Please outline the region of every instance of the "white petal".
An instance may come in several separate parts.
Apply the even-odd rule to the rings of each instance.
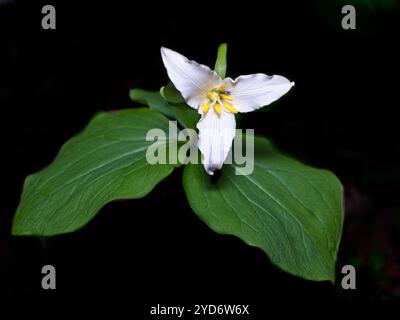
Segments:
[[[238,77],[234,81],[230,78],[226,78],[224,81],[226,85],[227,90],[229,90],[232,98],[232,103],[239,112],[250,112],[260,108],[273,102],[278,99],[290,90],[294,83],[282,76],[276,75],[270,76],[263,74],[254,74],[252,75],[247,75]]]
[[[208,114],[203,115],[197,126],[199,130],[199,137],[198,146],[203,156],[203,164],[205,169],[208,174],[213,175],[215,171],[221,169],[230,149],[235,134],[236,124],[234,115],[231,113],[222,111],[219,116],[212,106],[207,113]]]
[[[196,109],[202,105],[206,97],[207,92],[220,85],[222,81],[219,77],[216,72],[204,65],[199,64],[170,49],[162,47],[161,50],[162,59],[170,79],[185,99],[188,105]]]

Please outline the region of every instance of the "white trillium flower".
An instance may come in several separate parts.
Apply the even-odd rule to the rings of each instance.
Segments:
[[[203,165],[208,174],[213,175],[215,171],[221,169],[231,147],[236,129],[235,114],[239,112],[244,113],[254,111],[273,102],[289,91],[294,84],[284,77],[277,75],[269,76],[262,73],[240,76],[234,80],[230,78],[221,79],[217,73],[206,66],[193,61],[170,49],[162,47],[161,51],[162,59],[170,79],[174,85],[181,94],[189,106],[197,110],[201,117],[197,125],[199,132],[198,146],[203,156]]]

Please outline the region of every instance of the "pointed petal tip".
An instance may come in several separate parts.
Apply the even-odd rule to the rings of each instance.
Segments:
[[[213,176],[215,172],[221,170],[223,165],[223,163],[221,164],[214,164],[204,163],[203,165],[205,170],[209,175]]]
[[[172,50],[163,46],[161,46],[160,49],[161,52],[167,51],[168,50]]]
[[[208,175],[213,176],[215,172],[221,169],[222,167],[213,166],[205,165],[204,164],[205,171],[206,171]]]
[[[173,50],[166,47],[161,46],[160,50],[162,58],[164,62],[168,59],[172,59],[176,56],[178,55],[181,56],[180,54]]]
[[[161,55],[164,57],[168,52],[168,51],[172,50],[162,46],[161,45],[160,49]]]

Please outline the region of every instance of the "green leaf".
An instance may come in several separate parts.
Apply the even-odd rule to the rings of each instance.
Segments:
[[[190,107],[185,104],[174,105],[169,103],[163,99],[159,92],[155,92],[146,90],[138,89],[132,89],[129,94],[131,99],[136,102],[148,105],[152,109],[156,111],[160,112],[170,118],[176,119],[182,126],[186,128],[190,128],[194,129],[200,117],[198,113],[194,109]]]
[[[219,46],[217,54],[217,58],[214,69],[221,78],[224,79],[226,75],[227,63],[227,45],[228,44],[224,43]]]
[[[146,159],[146,150],[154,141],[146,141],[146,133],[153,128],[159,128],[168,133],[168,119],[156,112],[146,109],[132,109],[108,113],[100,113],[94,117],[84,131],[66,142],[51,165],[39,172],[28,177],[25,182],[22,197],[14,219],[12,234],[17,235],[27,235],[48,236],[75,231],[88,223],[105,204],[113,200],[122,199],[141,198],[150,192],[158,182],[173,172],[174,165],[149,165]],[[160,148],[167,147],[168,141],[160,141]]]
[[[189,202],[194,211],[210,228],[219,233],[235,235],[250,245],[258,247],[267,253],[272,263],[287,272],[311,280],[335,280],[335,263],[342,230],[343,214],[342,186],[339,180],[329,171],[312,168],[279,153],[275,150],[266,138],[255,138],[255,148],[254,171],[249,175],[235,175],[235,168],[241,172],[239,165],[224,165],[218,180],[213,183],[201,165],[187,165],[184,172],[183,184]]]
[[[170,82],[165,86],[163,86],[160,90],[160,95],[168,102],[176,104],[183,103],[185,103],[185,101],[181,94],[175,87],[172,82]]]

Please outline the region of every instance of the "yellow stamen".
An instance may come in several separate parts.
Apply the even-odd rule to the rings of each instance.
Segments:
[[[229,96],[224,94],[220,94],[220,97],[224,99],[225,100],[232,101],[233,99]]]
[[[203,104],[202,112],[203,110],[203,113],[207,113],[210,107],[210,103],[211,102],[207,101]]]
[[[221,106],[219,102],[216,102],[214,106],[215,111],[219,114],[221,114]]]
[[[225,108],[226,109],[231,112],[236,114],[237,112],[238,114],[238,110],[232,105],[225,101],[223,101],[223,105]]]
[[[226,86],[222,85],[220,86],[216,89],[217,91],[221,91],[225,89],[225,87]]]
[[[207,97],[213,101],[214,101],[218,99],[218,93],[214,92],[215,91],[211,91],[207,93]]]

